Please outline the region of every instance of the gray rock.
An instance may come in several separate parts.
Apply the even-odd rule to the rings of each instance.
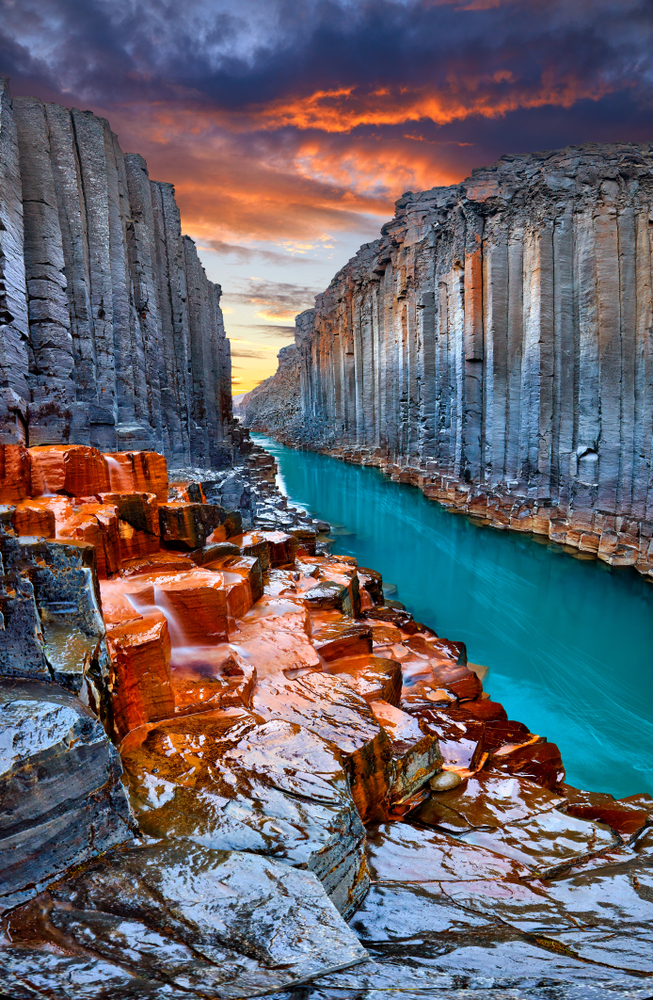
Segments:
[[[66,869],[133,837],[133,824],[125,792],[120,780],[122,770],[119,757],[100,724],[76,698],[55,685],[2,680],[0,689],[0,910],[6,910],[31,897]]]
[[[88,443],[106,451],[156,448],[178,466],[196,461],[221,467],[230,462],[243,437],[232,419],[230,355],[220,308],[221,288],[207,279],[192,241],[183,236],[172,186],[149,181],[146,164],[140,156],[125,157],[107,122],[92,114],[20,96],[13,105],[5,79],[0,84],[0,293],[0,444],[29,440],[30,444]]]
[[[653,509],[650,426],[653,410],[650,390],[651,344],[645,333],[653,300],[651,284],[650,209],[653,198],[653,146],[616,143],[505,157],[455,186],[408,194],[396,203],[396,216],[383,227],[381,238],[363,246],[316,300],[316,307],[297,317],[292,380],[284,358],[277,374],[244,402],[251,425],[303,445],[330,450],[357,461],[436,480],[437,489],[478,486],[482,492],[552,504],[599,534],[605,529],[623,533],[631,565],[639,552],[646,567]],[[288,417],[295,404],[300,383],[301,413]],[[613,523],[616,516],[632,519],[631,526]],[[538,530],[546,534],[546,510]]]
[[[363,961],[367,954],[327,898],[316,876],[257,855],[211,850],[191,843],[165,843],[115,852],[85,866],[81,871],[49,887],[36,901],[10,913],[6,924],[11,944],[0,945],[0,984],[32,977],[36,968],[41,977],[39,995],[47,995],[46,986],[56,986],[59,997],[99,996],[104,997],[207,997],[231,1000],[262,995]],[[84,981],[85,993],[76,992],[75,975]],[[67,978],[70,992],[60,992]],[[115,992],[104,992],[110,982]],[[93,984],[99,993],[89,994]]]

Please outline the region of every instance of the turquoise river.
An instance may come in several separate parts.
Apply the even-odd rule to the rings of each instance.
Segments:
[[[483,687],[506,708],[509,716],[559,745],[571,785],[623,796],[653,789],[653,587],[632,570],[612,570],[596,560],[579,560],[544,540],[480,526],[429,501],[414,487],[393,483],[375,469],[363,468],[313,453],[289,449],[258,433],[252,438],[277,458],[281,485],[288,497],[314,515],[333,524],[334,552],[356,556],[360,565],[375,568],[397,591],[387,595],[402,601],[416,618],[435,628],[439,635],[466,642],[470,661],[490,667]]]

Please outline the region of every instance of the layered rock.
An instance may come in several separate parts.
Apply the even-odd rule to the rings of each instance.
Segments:
[[[137,154],[124,155],[107,122],[86,111],[70,110],[29,97],[10,98],[7,81],[0,80],[0,378],[3,396],[0,431],[2,442],[34,445],[85,444],[109,451],[151,448],[161,451],[175,464],[224,465],[232,456],[235,439],[231,412],[230,357],[220,306],[220,287],[207,279],[193,242],[182,233],[172,185],[150,181],[145,161]]]
[[[460,185],[403,195],[380,239],[361,248],[309,310],[297,319],[296,339],[301,361],[301,423],[284,431],[283,416],[251,423],[293,441],[381,467],[422,487],[428,496],[516,530],[536,531],[617,565],[639,565],[646,573],[653,565],[653,493],[651,473],[653,367],[650,334],[653,299],[651,271],[651,214],[653,210],[653,146],[615,144],[571,147],[558,152],[503,157],[495,166],[477,171]]]
[[[292,344],[281,349],[278,354],[278,369],[276,373],[247,394],[241,401],[239,409],[242,414],[243,424],[250,429],[268,431],[285,436],[289,434],[301,418],[302,408],[300,373],[300,355],[296,346]]]

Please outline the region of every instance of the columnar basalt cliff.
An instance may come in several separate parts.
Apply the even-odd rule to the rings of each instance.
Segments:
[[[506,157],[459,185],[402,196],[393,220],[382,228],[382,238],[361,248],[309,311],[298,317],[296,339],[301,357],[302,420],[282,437],[381,467],[422,487],[430,496],[498,523],[540,532],[620,564],[637,564],[647,574],[653,563],[653,482],[651,459],[653,416],[653,305],[651,255],[653,232],[653,145],[574,146],[558,152]]]
[[[7,80],[0,79],[0,438],[4,443],[92,445],[106,451],[151,447],[166,454],[172,464],[218,465],[231,456],[233,428],[231,415],[230,354],[220,310],[220,287],[207,279],[192,240],[182,234],[172,185],[150,181],[145,161],[137,154],[124,155],[107,122],[86,111],[70,110],[29,97],[10,98]]]

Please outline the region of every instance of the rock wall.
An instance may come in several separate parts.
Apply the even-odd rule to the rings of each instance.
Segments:
[[[240,405],[244,425],[253,430],[264,430],[276,433],[289,434],[301,419],[300,356],[296,346],[292,344],[279,350],[277,372],[246,395]]]
[[[233,441],[229,351],[220,308],[220,287],[207,279],[192,240],[182,234],[172,185],[151,181],[141,156],[123,153],[107,122],[86,111],[70,110],[29,97],[10,98],[7,80],[0,79],[0,439],[3,443],[92,445],[106,451],[152,448],[164,452],[172,464],[220,465],[231,456]]]
[[[299,316],[296,338],[301,357],[302,426],[293,439],[317,448],[340,448],[362,461],[412,471],[446,495],[458,487],[495,497],[522,498],[532,505],[584,522],[599,537],[604,530],[629,531],[637,545],[650,542],[653,501],[651,454],[653,418],[652,287],[653,145],[612,144],[571,147],[558,152],[506,157],[457,186],[403,195],[380,239],[363,247],[316,300],[316,308]]]

